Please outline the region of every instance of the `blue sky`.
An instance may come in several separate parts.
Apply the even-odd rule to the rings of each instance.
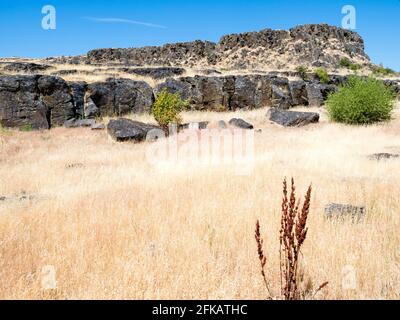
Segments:
[[[225,34],[260,30],[264,28],[287,29],[300,24],[313,23],[325,23],[341,26],[342,15],[341,8],[349,3],[357,9],[357,31],[362,35],[366,43],[366,51],[375,63],[381,63],[400,71],[400,0],[374,0],[320,1],[310,0],[293,1],[271,0],[219,0],[186,1],[180,0],[161,1],[157,0],[99,0],[95,1],[83,0],[0,0],[0,57],[14,56],[41,57],[60,55],[73,55],[82,54],[94,48],[119,47],[136,47],[148,45],[158,45],[171,42],[189,41],[197,39],[215,41]],[[41,26],[43,16],[41,12],[43,5],[54,5],[57,13],[57,30],[43,30]]]

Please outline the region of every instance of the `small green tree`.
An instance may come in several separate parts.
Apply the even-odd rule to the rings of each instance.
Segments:
[[[161,127],[165,130],[168,128],[169,124],[174,124],[172,123],[180,124],[182,120],[179,113],[188,107],[189,103],[188,101],[182,100],[179,93],[170,93],[167,89],[163,89],[158,95],[156,100],[152,108],[152,113],[155,119]]]
[[[330,82],[330,78],[326,70],[322,68],[317,68],[315,71],[315,73],[318,77],[321,82],[321,83],[328,84]]]
[[[383,81],[371,77],[367,78],[356,76],[351,76],[346,84],[342,85],[337,92],[330,94],[327,101],[327,109],[331,120],[338,122],[350,124],[364,125],[384,121],[390,120],[394,107],[395,99],[395,95],[392,89],[386,86]]]

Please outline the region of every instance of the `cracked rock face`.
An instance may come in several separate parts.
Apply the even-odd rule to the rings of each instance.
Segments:
[[[139,66],[183,66],[224,67],[238,69],[261,68],[267,65],[271,67],[283,68],[289,65],[326,66],[337,65],[342,57],[363,63],[368,63],[369,59],[364,50],[364,41],[357,33],[325,24],[299,26],[288,30],[277,30],[267,29],[257,32],[250,32],[223,36],[218,43],[214,43],[206,41],[197,41],[164,45],[160,47],[152,47],[121,49],[105,49],[93,50],[88,53],[85,59],[91,63],[117,62]]]
[[[75,114],[72,95],[70,93],[69,87],[65,81],[60,78],[45,76],[6,76],[0,78],[0,118],[1,124],[7,127],[17,127],[30,126],[34,129],[49,129],[52,125],[56,126],[60,126],[67,120],[75,117]]]

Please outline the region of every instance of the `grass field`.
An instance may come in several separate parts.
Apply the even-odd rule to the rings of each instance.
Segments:
[[[368,155],[381,152],[400,153],[400,113],[398,109],[392,123],[365,127],[351,127],[329,123],[323,114],[321,123],[303,128],[284,129],[269,123],[265,117],[266,109],[237,114],[263,130],[255,134],[255,169],[247,176],[237,176],[231,166],[200,166],[196,164],[173,166],[159,170],[146,161],[145,152],[148,145],[120,144],[111,141],[105,132],[94,132],[87,129],[69,129],[59,128],[41,132],[0,131],[0,195],[7,199],[0,201],[0,299],[265,299],[267,295],[261,278],[254,234],[255,221],[260,218],[267,254],[268,278],[273,292],[279,294],[279,234],[281,187],[284,177],[295,177],[301,198],[311,182],[314,188],[309,224],[309,233],[303,252],[304,283],[316,287],[327,280],[330,284],[315,298],[320,299],[400,299],[400,200],[399,196],[400,160],[370,161]],[[358,224],[324,220],[324,206],[332,202],[367,206],[367,218]],[[187,113],[184,120],[229,119],[234,115],[219,113]],[[46,266],[54,267],[57,289],[45,290],[42,284]]]

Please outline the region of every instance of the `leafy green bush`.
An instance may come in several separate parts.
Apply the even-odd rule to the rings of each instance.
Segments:
[[[303,66],[298,66],[296,69],[296,70],[299,74],[300,78],[305,81],[309,80],[309,78],[307,74],[309,71],[307,67]]]
[[[394,108],[395,97],[394,92],[381,81],[371,77],[367,78],[352,76],[347,82],[339,88],[338,92],[330,94],[327,101],[327,109],[331,120],[342,123],[363,125],[383,121],[390,120],[392,112]]]
[[[189,106],[188,101],[182,100],[179,93],[175,93],[173,94],[168,92],[167,89],[163,89],[159,94],[152,108],[152,113],[155,119],[159,124],[159,125],[165,129],[167,129],[169,124],[175,123],[180,124],[182,120],[179,113]]]
[[[357,71],[361,69],[362,68],[361,65],[352,63],[348,58],[342,58],[340,61],[339,65],[340,67],[349,69],[353,71]]]
[[[318,77],[321,82],[327,84],[330,82],[330,79],[328,74],[326,70],[322,68],[317,68],[315,71],[315,73]]]
[[[385,68],[382,64],[378,66],[373,66],[372,69],[374,75],[379,76],[387,76],[396,74],[397,73],[393,70],[389,68]]]

